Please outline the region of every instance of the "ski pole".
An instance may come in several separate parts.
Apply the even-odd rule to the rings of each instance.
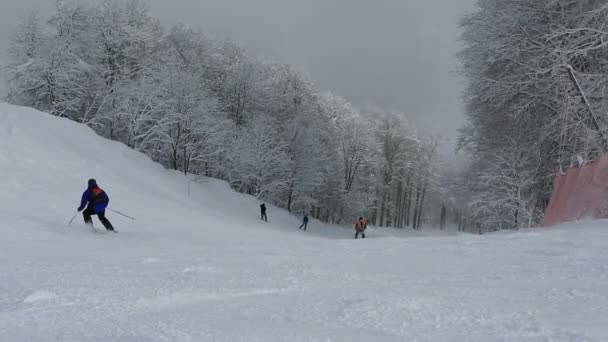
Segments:
[[[110,208],[111,211],[127,218],[132,219],[130,220],[135,220],[135,218],[131,217],[120,212],[112,209]]]
[[[77,212],[71,219],[68,224],[69,227],[78,214]]]

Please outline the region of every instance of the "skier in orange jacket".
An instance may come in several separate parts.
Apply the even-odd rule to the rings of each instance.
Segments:
[[[355,225],[356,234],[355,235],[355,239],[357,239],[359,235],[360,233],[363,239],[364,237],[365,239],[365,234],[364,232],[367,227],[367,223],[363,217],[359,217],[359,219]]]

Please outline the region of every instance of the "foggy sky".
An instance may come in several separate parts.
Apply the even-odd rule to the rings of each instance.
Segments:
[[[201,27],[211,36],[232,38],[256,55],[263,55],[293,64],[309,74],[320,88],[334,91],[359,105],[370,102],[387,109],[395,109],[403,112],[414,121],[438,134],[454,139],[463,119],[460,97],[464,81],[453,74],[458,65],[454,55],[460,48],[457,20],[462,14],[473,9],[474,0],[171,0],[148,0],[153,14],[166,25],[182,22]],[[52,9],[55,0],[0,0],[0,52],[4,55],[9,34],[20,16],[26,15],[29,10],[35,8],[43,15]]]

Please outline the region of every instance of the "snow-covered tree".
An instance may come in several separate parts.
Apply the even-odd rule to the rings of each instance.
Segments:
[[[374,213],[373,221],[382,226],[414,225],[410,212],[420,216],[424,209],[423,198],[432,175],[428,147],[401,113],[388,113],[382,110],[361,112],[345,99],[319,90],[308,76],[290,65],[251,57],[243,48],[231,41],[210,39],[199,30],[180,23],[166,31],[150,13],[146,4],[138,0],[104,0],[95,2],[60,1],[50,16],[43,18],[33,13],[15,29],[9,51],[10,63],[3,67],[9,77],[9,102],[30,106],[89,125],[100,134],[144,153],[167,168],[227,180],[235,190],[250,194],[298,214],[305,213],[322,220],[341,223]]]
[[[490,179],[501,179],[505,170],[499,167],[489,168],[483,164],[504,165],[512,153],[509,149],[514,138],[520,146],[526,146],[525,157],[527,162],[520,173],[532,177],[530,186],[524,187],[522,197],[537,202],[529,205],[542,211],[546,204],[553,175],[562,167],[568,166],[572,157],[579,154],[591,159],[607,149],[606,134],[608,123],[605,116],[596,114],[608,111],[604,91],[607,80],[606,68],[608,23],[604,20],[608,12],[608,4],[599,0],[559,0],[550,2],[515,0],[484,0],[478,2],[476,11],[462,19],[464,48],[460,55],[463,65],[463,72],[469,81],[466,96],[468,123],[462,132],[462,148],[468,152],[477,168],[471,170],[474,174],[485,173],[485,177],[477,177],[479,193],[473,194],[475,198],[486,198]],[[490,202],[479,201],[475,202],[478,220],[483,212],[497,212],[496,207],[490,207]],[[504,208],[501,220],[512,221],[513,210]]]

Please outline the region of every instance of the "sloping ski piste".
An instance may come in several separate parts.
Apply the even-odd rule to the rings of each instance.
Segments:
[[[605,221],[573,223],[545,231],[536,230],[476,236],[471,234],[406,238],[417,235],[372,228],[367,240],[352,240],[353,230],[310,221],[308,233],[297,230],[301,219],[269,206],[269,223],[259,222],[257,199],[231,191],[224,181],[208,180],[201,184],[192,183],[188,177],[162,168],[145,156],[115,142],[105,140],[83,125],[25,108],[0,103],[0,341],[510,341],[605,341],[608,337],[608,252],[608,232]],[[120,233],[95,233],[84,226],[80,214],[70,228],[66,224],[75,213],[88,178],[95,177],[111,198],[110,207],[136,218],[134,222],[108,211],[108,216]]]
[[[0,167],[2,171],[0,186],[4,223],[14,228],[18,227],[55,233],[75,233],[86,229],[79,214],[70,228],[66,224],[76,212],[80,195],[86,186],[86,179],[95,178],[111,197],[110,208],[136,218],[132,221],[110,211],[106,214],[119,231],[128,236],[184,234],[204,235],[206,240],[217,238],[217,234],[267,234],[286,233],[337,239],[351,239],[354,231],[346,227],[338,227],[311,220],[307,232],[297,230],[302,218],[293,216],[284,210],[269,206],[269,223],[259,221],[259,201],[253,197],[233,192],[225,182],[213,179],[195,180],[178,172],[165,169],[143,154],[132,150],[123,144],[102,138],[90,128],[67,119],[55,117],[32,109],[0,103]],[[369,229],[368,238],[396,236],[400,233]],[[94,217],[95,226],[101,225]]]

